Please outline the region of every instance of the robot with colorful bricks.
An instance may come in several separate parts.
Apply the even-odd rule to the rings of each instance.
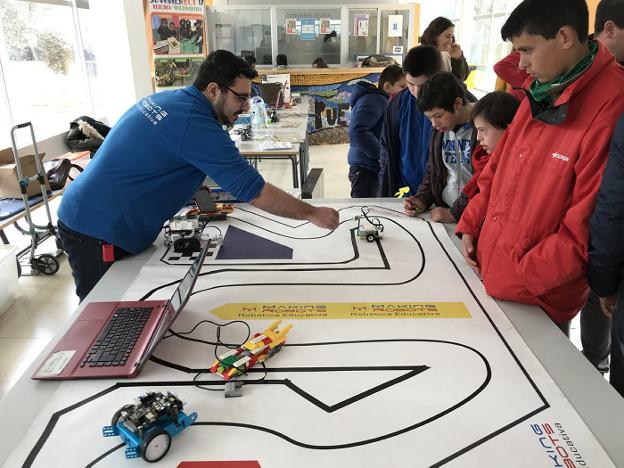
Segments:
[[[270,325],[264,332],[255,334],[252,338],[239,347],[218,356],[217,360],[212,365],[209,371],[228,381],[234,377],[242,375],[248,369],[263,362],[278,352],[279,352],[286,339],[288,333],[293,325],[289,325],[281,330],[277,330],[282,320],[277,320]]]

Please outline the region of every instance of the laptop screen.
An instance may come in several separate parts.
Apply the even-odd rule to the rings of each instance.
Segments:
[[[210,242],[205,243],[201,251],[187,272],[174,292],[170,300],[170,304],[166,309],[160,322],[158,328],[155,332],[149,345],[146,350],[141,362],[148,358],[162,337],[170,327],[186,304],[191,294],[203,264]]]
[[[174,292],[170,300],[172,307],[176,314],[185,304],[190,296],[194,282],[201,268],[201,255],[199,255],[189,269]]]

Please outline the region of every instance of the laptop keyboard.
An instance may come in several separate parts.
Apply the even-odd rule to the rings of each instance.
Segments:
[[[96,341],[83,360],[80,367],[99,367],[124,366],[153,310],[153,307],[123,307],[118,308],[98,337]]]

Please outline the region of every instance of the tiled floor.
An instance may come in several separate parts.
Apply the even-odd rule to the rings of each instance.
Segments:
[[[349,198],[350,194],[350,185],[348,179],[348,173],[347,154],[349,145],[332,145],[310,146],[310,161],[309,168],[323,168],[324,194],[324,198]],[[292,178],[290,170],[290,162],[271,160],[273,161],[266,160],[259,163],[259,170],[267,180],[277,186],[286,190],[292,188]]]
[[[63,255],[60,259],[61,268],[55,276],[22,276],[19,280],[19,296],[12,306],[0,318],[0,397],[2,397],[28,367],[58,330],[78,304],[78,300],[74,293],[73,282],[66,259]],[[29,244],[29,238],[20,234],[12,227],[5,230],[11,243],[21,248]],[[43,253],[54,251],[55,247],[53,240],[47,240],[36,252]],[[45,210],[36,210],[35,215],[36,222],[42,225],[45,219]],[[54,200],[51,205],[55,213],[59,200]]]
[[[21,291],[18,299],[8,311],[0,317],[0,397],[1,399],[20,376],[24,372],[59,329],[78,304],[70,271],[65,257],[60,257],[60,271],[55,276],[22,276],[19,281]],[[348,167],[346,160],[348,145],[311,146],[310,157],[310,168],[320,167],[324,169],[324,198],[349,198],[350,189],[347,177]],[[260,163],[259,169],[268,181],[284,189],[289,189],[292,185],[290,163],[283,161],[268,161]],[[28,245],[28,238],[21,236],[16,230],[9,228],[6,232],[11,242],[19,246]],[[574,321],[572,331],[572,341],[580,348],[578,320]],[[53,243],[49,241],[37,252],[41,253],[55,249]],[[45,221],[45,210],[38,210],[35,214],[39,224]],[[52,212],[55,213],[60,200],[52,201]]]

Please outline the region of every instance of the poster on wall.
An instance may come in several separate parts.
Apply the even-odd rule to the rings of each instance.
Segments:
[[[151,14],[151,22],[153,49],[155,55],[195,54],[199,55],[203,55],[204,49],[204,32],[203,17],[199,15],[194,15],[175,13],[164,13],[159,12]]]
[[[184,86],[188,86],[193,83],[203,61],[201,56],[196,58],[155,58],[154,63],[155,80],[157,88]]]
[[[150,27],[148,33],[152,42],[153,62],[153,77],[156,88],[184,86],[192,84],[206,52],[206,36],[204,16],[205,0],[147,0]]]
[[[330,18],[321,18],[320,20],[319,18],[319,23],[320,27],[319,34],[325,35],[326,34],[330,34],[330,22],[331,24]]]
[[[313,18],[303,18],[300,20],[301,26],[300,40],[305,40],[309,41],[311,40],[315,40],[316,36],[315,29],[315,24],[316,20]]]
[[[388,37],[402,37],[403,33],[403,15],[388,15]]]
[[[186,0],[177,2],[170,0],[149,0],[149,9],[153,12],[160,11],[158,12],[179,13],[193,13],[203,15],[204,11],[204,0]]]
[[[289,35],[296,35],[297,33],[296,22],[296,18],[286,18],[286,34]]]
[[[369,21],[369,14],[355,14],[354,17],[354,30],[353,35],[357,37],[368,37]]]

